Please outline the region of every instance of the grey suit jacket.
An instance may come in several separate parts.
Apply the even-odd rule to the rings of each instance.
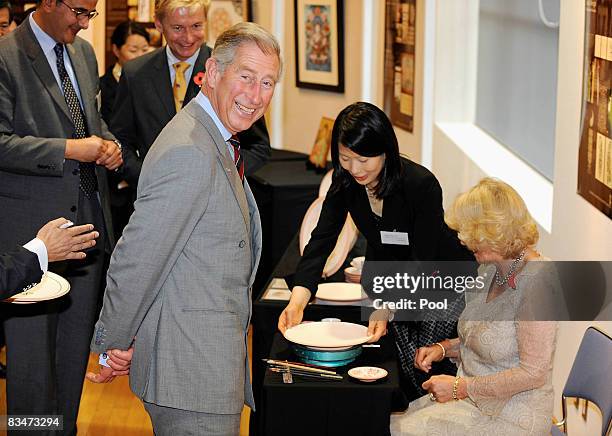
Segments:
[[[33,33],[27,18],[14,32],[0,39],[0,209],[0,247],[15,246],[35,235],[40,227],[50,220],[61,216],[76,222],[79,193],[78,161],[64,159],[66,138],[71,138],[74,129],[66,102],[44,54]],[[114,139],[99,115],[96,99],[98,88],[97,62],[91,45],[78,37],[67,48],[79,85],[89,134]],[[96,171],[105,221],[112,247],[112,228],[105,168],[97,167]]]
[[[251,314],[251,288],[261,253],[261,226],[257,207],[246,179],[243,187],[226,145],[212,120],[196,101],[192,101],[163,129],[145,159],[139,183],[135,210],[111,258],[103,307],[92,340],[92,351],[99,352],[113,348],[127,349],[134,342],[135,350],[130,372],[130,382],[133,392],[145,401],[173,408],[219,414],[240,413],[244,402],[254,408],[247,361],[247,331]]]

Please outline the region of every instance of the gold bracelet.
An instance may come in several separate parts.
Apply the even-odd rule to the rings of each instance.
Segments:
[[[443,360],[444,359],[446,355],[446,351],[444,346],[439,342],[437,342],[432,345],[436,345],[440,347],[441,347],[443,354],[441,359],[439,360]]]
[[[457,397],[458,386],[460,379],[460,378],[458,375],[455,379],[454,384],[453,382],[452,398],[456,401],[460,399]]]

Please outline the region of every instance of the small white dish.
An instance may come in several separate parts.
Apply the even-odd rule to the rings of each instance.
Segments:
[[[348,375],[363,382],[373,382],[377,380],[381,379],[387,376],[388,374],[387,370],[378,367],[366,366],[361,367],[357,367],[353,368],[348,371]]]
[[[355,267],[358,270],[360,274],[362,269],[365,261],[365,256],[361,256],[355,258],[350,262],[351,266]]]

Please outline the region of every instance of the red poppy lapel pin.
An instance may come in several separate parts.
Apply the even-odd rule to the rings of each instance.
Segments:
[[[199,72],[194,76],[193,81],[198,87],[201,87],[204,81],[205,75],[206,74],[202,71],[200,72]]]

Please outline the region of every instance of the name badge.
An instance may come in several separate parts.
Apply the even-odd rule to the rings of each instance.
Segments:
[[[382,244],[403,245],[409,245],[409,240],[407,232],[398,232],[380,231]]]

